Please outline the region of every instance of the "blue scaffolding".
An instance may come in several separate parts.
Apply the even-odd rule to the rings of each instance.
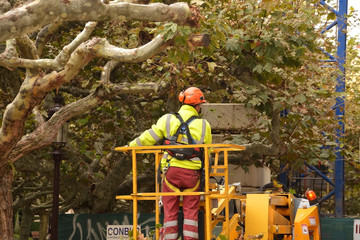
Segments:
[[[321,61],[326,62],[332,62],[336,63],[336,82],[335,93],[336,97],[334,106],[332,106],[337,124],[335,128],[336,138],[336,147],[333,148],[335,156],[334,171],[334,181],[329,178],[314,166],[309,165],[307,162],[304,163],[307,168],[335,188],[329,193],[320,199],[319,203],[323,202],[331,197],[335,194],[335,217],[340,218],[344,216],[345,212],[344,200],[345,186],[345,161],[343,152],[345,141],[345,124],[344,120],[345,112],[345,72],[347,33],[347,18],[348,0],[337,0],[337,10],[326,3],[326,0],[320,0],[319,4],[320,4],[327,8],[328,10],[336,15],[335,21],[329,24],[323,29],[321,33],[326,33],[335,26],[337,26],[336,38],[337,50],[335,56],[323,49],[321,49],[324,54],[328,59]],[[280,165],[281,171],[279,175],[279,181],[285,185],[287,182],[287,172],[283,170],[284,165]],[[303,179],[305,175],[301,175],[297,180]],[[330,147],[325,146],[323,147],[331,149]],[[285,116],[287,113],[281,113]],[[330,2],[334,2],[334,0],[330,0]]]
[[[322,51],[329,57],[329,61],[336,62],[338,70],[337,73],[335,93],[336,93],[336,103],[332,108],[335,114],[335,117],[337,121],[336,134],[336,138],[335,157],[336,155],[335,164],[335,184],[334,182],[335,189],[323,198],[327,199],[333,195],[335,195],[335,217],[343,217],[345,212],[344,205],[345,179],[345,172],[344,165],[345,160],[342,151],[344,147],[345,123],[344,124],[345,108],[345,72],[346,50],[346,43],[347,21],[346,23],[348,4],[348,0],[338,0],[338,10],[336,10],[327,4],[325,0],[321,0],[320,4],[326,7],[330,11],[334,13],[337,17],[335,21],[327,26],[323,31],[324,33],[337,25],[337,52],[336,57],[326,51]]]

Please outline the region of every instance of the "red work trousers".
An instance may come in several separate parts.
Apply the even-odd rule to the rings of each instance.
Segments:
[[[200,174],[198,170],[194,170],[181,168],[177,167],[169,167],[165,177],[170,184],[168,184],[164,180],[162,192],[173,192],[178,190],[182,191],[193,188],[198,184]],[[179,224],[183,224],[183,230],[184,240],[194,240],[198,239],[198,209],[200,196],[183,196],[183,204],[184,222]],[[164,206],[164,236],[162,239],[174,240],[178,240],[178,216],[180,196],[163,196],[162,199]],[[196,191],[200,190],[198,186],[195,190]]]

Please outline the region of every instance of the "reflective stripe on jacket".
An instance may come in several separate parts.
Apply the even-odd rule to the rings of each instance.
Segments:
[[[180,121],[172,114],[165,114],[150,129],[145,131],[141,135],[131,142],[130,141],[129,146],[144,146],[155,145],[159,141],[165,139],[163,138],[169,139],[175,134],[177,130],[180,125]],[[196,144],[211,144],[212,139],[211,132],[211,128],[209,123],[204,119],[195,119],[189,123],[189,129],[192,137]],[[171,159],[170,166],[178,167],[197,170],[201,168],[201,160],[198,158],[194,158],[190,160],[180,160],[173,158],[165,151],[162,161],[162,169],[166,163],[166,159]],[[185,121],[194,115],[198,116],[197,111],[191,106],[187,105],[183,105],[178,112]],[[180,134],[178,141],[184,143],[188,143],[187,136]]]

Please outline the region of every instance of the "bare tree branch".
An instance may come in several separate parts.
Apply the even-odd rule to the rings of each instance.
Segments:
[[[69,1],[47,0],[37,0],[29,3],[19,8],[14,9],[4,14],[0,15],[0,33],[0,42],[8,39],[15,38],[23,34],[31,33],[50,23],[69,21],[94,21],[115,20],[124,19],[129,20],[152,21],[160,22],[171,21],[181,24],[185,24],[191,20],[191,12],[187,3],[177,3],[169,5],[158,3],[147,5],[126,3],[124,2],[112,2],[105,4],[99,0],[77,0]]]
[[[141,62],[161,52],[167,45],[163,38],[163,35],[158,35],[150,42],[138,48],[128,49],[120,48],[110,44],[106,39],[94,38],[87,42],[87,46],[82,46],[83,49],[78,49],[77,52],[82,58],[85,54],[89,54],[91,49],[92,57],[101,57],[120,62],[136,63]],[[9,55],[7,51],[0,55],[0,65],[4,66],[13,67],[38,68],[43,68],[61,70],[68,61],[72,52],[89,36],[96,26],[96,23],[90,21],[86,26],[83,32],[76,37],[72,42],[64,48],[54,60],[48,59],[38,59],[34,60],[32,59],[14,58],[7,56]],[[75,62],[79,63],[79,57],[73,56]],[[72,62],[68,63],[71,67]]]
[[[108,62],[107,62],[103,69],[104,69],[101,74],[101,83],[102,81],[105,85],[106,84],[110,83],[110,75],[112,70],[116,68],[119,64],[119,62],[117,61],[112,60]]]
[[[62,49],[55,59],[38,59],[37,54],[36,47],[32,43],[30,44],[28,40],[26,42],[25,39],[29,37],[18,38],[16,43],[23,43],[19,46],[23,46],[24,52],[23,58],[10,57],[15,54],[11,54],[7,51],[0,55],[0,65],[4,66],[13,67],[38,68],[52,69],[57,70],[61,70],[69,59],[72,52],[82,43],[87,40],[95,28],[97,24],[96,22],[88,22],[85,26],[84,30],[69,44]],[[29,51],[26,55],[25,49],[31,49],[31,54]]]
[[[130,94],[149,93],[156,92],[164,86],[160,84],[150,83],[146,83],[142,84],[129,84],[113,85],[106,89],[102,85],[97,88],[95,92],[84,98],[65,106],[53,115],[52,118],[40,126],[33,132],[24,136],[18,143],[11,153],[10,160],[15,161],[26,154],[36,149],[38,149],[51,144],[52,140],[56,135],[59,128],[68,120],[75,116],[90,110],[99,105],[104,101],[116,95],[123,94]]]
[[[50,90],[60,87],[63,83],[68,82],[92,59],[97,56],[104,57],[113,58],[118,61],[131,62],[135,62],[142,61],[157,54],[166,43],[160,35],[147,44],[139,48],[130,50],[117,48],[109,44],[106,39],[94,38],[80,45],[71,55],[69,60],[61,72],[52,72],[43,76],[39,75],[31,78],[26,77],[17,96],[12,103],[8,105],[4,114],[3,123],[0,132],[0,148],[9,149],[0,154],[0,157],[7,156],[12,148],[11,145],[15,145],[21,135],[10,131],[15,127],[18,132],[22,131],[24,127],[23,123],[29,114],[31,109],[38,105]],[[113,92],[118,94],[122,92],[135,93],[142,93],[147,90],[153,91],[158,86],[155,84],[141,84],[137,86],[127,84],[123,85],[116,85],[112,86]],[[83,112],[83,109],[89,110],[88,106],[95,107],[104,100],[93,94],[86,98],[89,102],[84,104],[78,112]],[[69,118],[64,117],[64,120],[59,122],[59,125],[53,126],[52,130],[60,128],[63,123],[77,113],[71,113]],[[56,135],[56,131],[49,131],[50,139],[45,140],[45,145],[49,144],[52,138]],[[111,55],[111,52],[119,55],[121,56]],[[45,130],[40,127],[39,131]],[[41,139],[34,137],[39,141]],[[106,95],[111,96],[111,94]]]

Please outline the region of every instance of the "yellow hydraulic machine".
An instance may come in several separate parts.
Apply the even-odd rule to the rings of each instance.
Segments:
[[[166,148],[204,148],[205,187],[203,192],[173,192],[162,193],[159,184],[155,185],[155,192],[139,193],[137,190],[137,154],[155,154],[155,183],[157,178],[157,169],[165,148],[164,146],[118,147],[114,150],[125,152],[131,152],[132,162],[133,191],[131,195],[126,195],[116,196],[116,199],[133,200],[133,229],[137,229],[137,211],[138,201],[143,200],[151,200],[156,201],[155,207],[156,215],[156,224],[160,223],[160,211],[158,203],[161,196],[170,195],[184,196],[185,195],[201,195],[200,208],[204,209],[204,239],[209,240],[218,239],[222,236],[229,240],[242,239],[258,239],[271,240],[282,239],[289,240],[293,239],[298,240],[320,240],[320,227],[318,214],[316,205],[311,207],[306,199],[297,199],[292,194],[280,192],[264,191],[260,193],[253,193],[249,194],[241,193],[239,184],[230,185],[228,181],[228,152],[241,151],[245,149],[243,146],[231,144],[199,144],[195,145],[180,145],[166,146]],[[225,180],[223,185],[209,182],[211,177],[221,177]],[[221,231],[217,236],[213,236],[214,229],[219,226],[222,222]],[[230,219],[230,202],[235,204],[236,208]],[[214,154],[214,162],[211,167],[209,163],[209,153]],[[223,153],[223,163],[219,165],[219,155]],[[134,230],[132,238],[137,239],[138,233]],[[156,229],[156,239],[159,240],[159,229]]]

